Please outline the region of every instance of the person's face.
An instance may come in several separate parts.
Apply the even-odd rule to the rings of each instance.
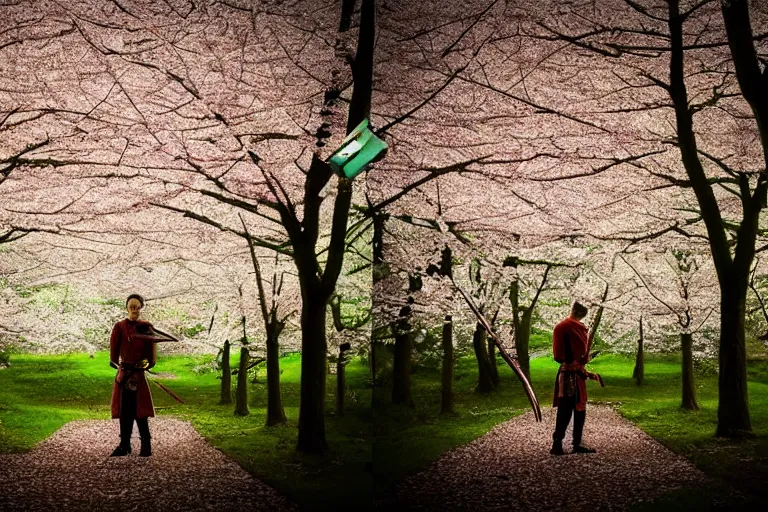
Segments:
[[[142,306],[140,300],[133,298],[128,301],[127,306],[128,318],[133,321],[138,320]]]

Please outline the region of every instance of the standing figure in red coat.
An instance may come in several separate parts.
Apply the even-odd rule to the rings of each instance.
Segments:
[[[140,295],[132,294],[126,299],[128,318],[115,324],[110,337],[110,366],[118,370],[113,386],[111,405],[112,419],[119,418],[120,430],[120,443],[110,456],[124,456],[131,453],[131,436],[134,419],[137,424],[141,439],[141,450],[139,456],[151,456],[151,448],[148,418],[154,416],[153,401],[144,371],[153,367],[156,363],[156,344],[135,335],[149,333],[152,324],[138,319],[145,300]]]
[[[587,374],[584,366],[588,361],[588,330],[580,321],[587,315],[587,308],[578,302],[574,302],[570,315],[556,326],[553,333],[553,355],[556,362],[561,363],[557,374],[554,391],[553,407],[557,407],[556,427],[553,436],[553,445],[549,453],[556,455],[564,455],[562,441],[565,436],[565,432],[573,415],[573,453],[593,453],[597,450],[581,446],[583,430],[586,414],[586,403],[587,399],[586,384]]]

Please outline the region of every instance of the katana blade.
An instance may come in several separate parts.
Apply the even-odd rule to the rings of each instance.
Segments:
[[[475,304],[470,296],[461,288],[453,282],[454,287],[459,291],[474,314],[479,322],[487,332],[499,350],[503,358],[518,377],[522,384],[530,403],[537,421],[542,421],[542,415],[539,402],[529,381],[519,364],[516,358],[507,353],[499,337],[494,331],[488,321]]]
[[[180,403],[183,404],[185,403],[180,397],[163,384],[157,381],[152,379],[148,379],[159,387],[175,400]]]
[[[146,328],[143,326],[136,327],[139,328],[146,329],[145,332],[136,332],[132,337],[135,339],[154,343],[165,342],[178,342],[180,340],[171,335],[160,330],[150,325],[146,325]]]

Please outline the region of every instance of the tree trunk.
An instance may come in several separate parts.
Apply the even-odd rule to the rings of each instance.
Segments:
[[[411,374],[412,342],[411,327],[409,319],[411,307],[407,306],[401,309],[400,317],[406,316],[400,320],[398,320],[397,333],[395,337],[395,346],[393,372],[392,404],[403,404],[413,407],[413,403],[411,391]]]
[[[222,378],[221,383],[220,404],[231,404],[231,379],[230,356],[230,342],[226,340],[223,348],[222,357]]]
[[[517,358],[521,368],[527,379],[530,381],[530,360],[529,349],[531,322],[531,310],[526,308],[515,324],[515,347],[517,354]]]
[[[638,386],[642,385],[644,377],[644,366],[643,345],[644,339],[642,318],[641,316],[639,326],[639,331],[638,346],[636,355],[636,359],[632,377],[635,379]]]
[[[519,282],[516,277],[511,283],[509,295],[513,313],[513,323],[515,347],[517,354],[518,362],[526,377],[530,382],[530,364],[529,349],[530,331],[532,312],[535,306],[535,302],[528,308],[519,307]],[[546,273],[544,279],[546,282]]]
[[[299,433],[297,447],[298,451],[307,454],[322,454],[328,450],[325,433],[324,408],[324,401],[326,390],[326,355],[325,318],[326,308],[324,302],[314,300],[311,296],[303,300],[301,320],[302,336],[301,382],[300,389]]]
[[[404,404],[413,407],[413,402],[411,392],[411,368],[412,342],[410,333],[401,333],[396,336],[395,343],[393,373],[393,384],[391,398],[393,404]]]
[[[399,313],[399,318],[395,326],[395,344],[393,373],[392,404],[405,404],[413,408],[413,403],[411,391],[411,375],[413,338],[411,321],[412,305],[415,301],[412,294],[422,289],[422,280],[420,274],[409,275],[409,293],[406,306],[402,307]]]
[[[746,382],[745,307],[748,274],[755,254],[755,245],[761,211],[765,206],[768,184],[762,175],[751,192],[748,178],[740,177],[742,212],[736,246],[732,254],[730,243],[723,227],[723,219],[715,196],[699,157],[693,125],[693,112],[690,108],[684,77],[684,47],[683,24],[686,18],[680,11],[679,1],[670,1],[668,22],[671,46],[670,61],[670,84],[668,91],[674,104],[677,124],[678,143],[683,163],[699,205],[702,219],[706,226],[712,256],[721,290],[721,321],[719,363],[719,394],[717,436],[740,437],[751,432]],[[765,127],[768,111],[760,68],[755,51],[749,16],[749,8],[746,0],[736,0],[721,3],[730,50],[742,94],[755,115],[766,165],[768,165],[768,134]]]
[[[441,373],[441,414],[453,413],[453,408],[454,396],[453,391],[454,369],[454,352],[452,332],[452,315],[445,315],[442,332],[442,345],[443,353]],[[446,244],[441,252],[440,273],[441,276],[452,278],[452,249]]]
[[[494,341],[490,337],[487,341],[488,358],[490,365],[489,367],[491,376],[491,380],[495,388],[498,388],[500,381],[498,370],[497,360],[496,355],[496,346]]]
[[[346,380],[345,371],[347,360],[347,354],[351,347],[350,343],[342,343],[339,348],[336,372],[337,379],[336,394],[336,413],[339,417],[344,415],[346,387]]]
[[[267,412],[266,425],[269,426],[286,423],[286,418],[282,402],[280,383],[279,352],[279,343],[278,339],[279,331],[279,327],[272,326],[266,342],[267,354]]]
[[[587,360],[591,360],[593,354],[592,350],[596,334],[599,328],[604,310],[604,304],[608,296],[609,286],[606,284],[604,292],[601,299],[601,302],[594,316],[588,331]]]
[[[695,386],[693,370],[692,343],[692,333],[681,333],[682,363],[682,408],[690,410],[698,410],[699,408],[695,396]]]
[[[347,127],[347,133],[351,132],[356,126],[366,118],[370,116],[373,84],[374,50],[376,37],[375,12],[375,0],[361,0],[360,25],[357,50],[352,66],[354,86],[351,95]]]
[[[241,349],[239,367],[237,378],[236,403],[234,414],[240,416],[246,416],[250,414],[247,401],[248,397],[247,367],[249,359],[249,351],[244,345]]]
[[[745,328],[744,324],[745,316],[746,286],[738,287],[733,284],[721,284],[721,326],[719,360],[719,380],[718,385],[719,393],[718,420],[716,436],[727,437],[742,437],[752,431],[749,413],[746,372]]]
[[[478,383],[474,391],[481,393],[489,393],[495,391],[495,387],[492,379],[490,367],[491,365],[487,351],[487,333],[484,327],[478,321],[473,334],[473,347],[478,365]]]
[[[454,374],[453,359],[452,320],[452,315],[446,315],[444,319],[442,334],[442,346],[443,352],[441,378],[441,407],[440,414],[453,413],[453,382]]]
[[[375,290],[378,283],[384,279],[388,274],[388,268],[383,258],[383,240],[386,217],[384,213],[377,211],[372,216],[373,225],[372,248],[372,290]],[[377,380],[377,355],[384,351],[384,344],[377,339],[378,331],[372,321],[371,335],[370,360],[370,365],[372,384],[375,389]],[[372,308],[375,308],[376,294],[372,295]]]
[[[353,14],[356,4],[356,0],[343,0],[342,3],[341,18],[338,32],[346,32],[351,27]]]

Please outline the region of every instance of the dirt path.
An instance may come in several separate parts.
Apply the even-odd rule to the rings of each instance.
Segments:
[[[138,457],[139,445],[138,433],[134,430],[133,452],[130,456],[110,458],[109,454],[119,442],[117,421],[75,421],[67,424],[28,454],[0,455],[0,509],[34,511],[185,511],[202,510],[241,511],[293,510],[288,502],[273,489],[252,477],[237,464],[207,443],[188,422],[163,417],[150,419],[153,454],[150,458]]]
[[[550,407],[544,407],[542,423],[536,423],[532,413],[527,413],[497,426],[484,436],[443,456],[426,470],[409,478],[399,486],[396,494],[379,505],[386,509],[411,510],[472,511],[625,510],[632,504],[650,501],[673,489],[698,487],[707,484],[706,476],[685,459],[668,450],[608,407],[589,406],[583,443],[598,450],[596,454],[570,454],[571,438],[570,426],[563,444],[567,455],[556,457],[549,454],[556,411]]]

